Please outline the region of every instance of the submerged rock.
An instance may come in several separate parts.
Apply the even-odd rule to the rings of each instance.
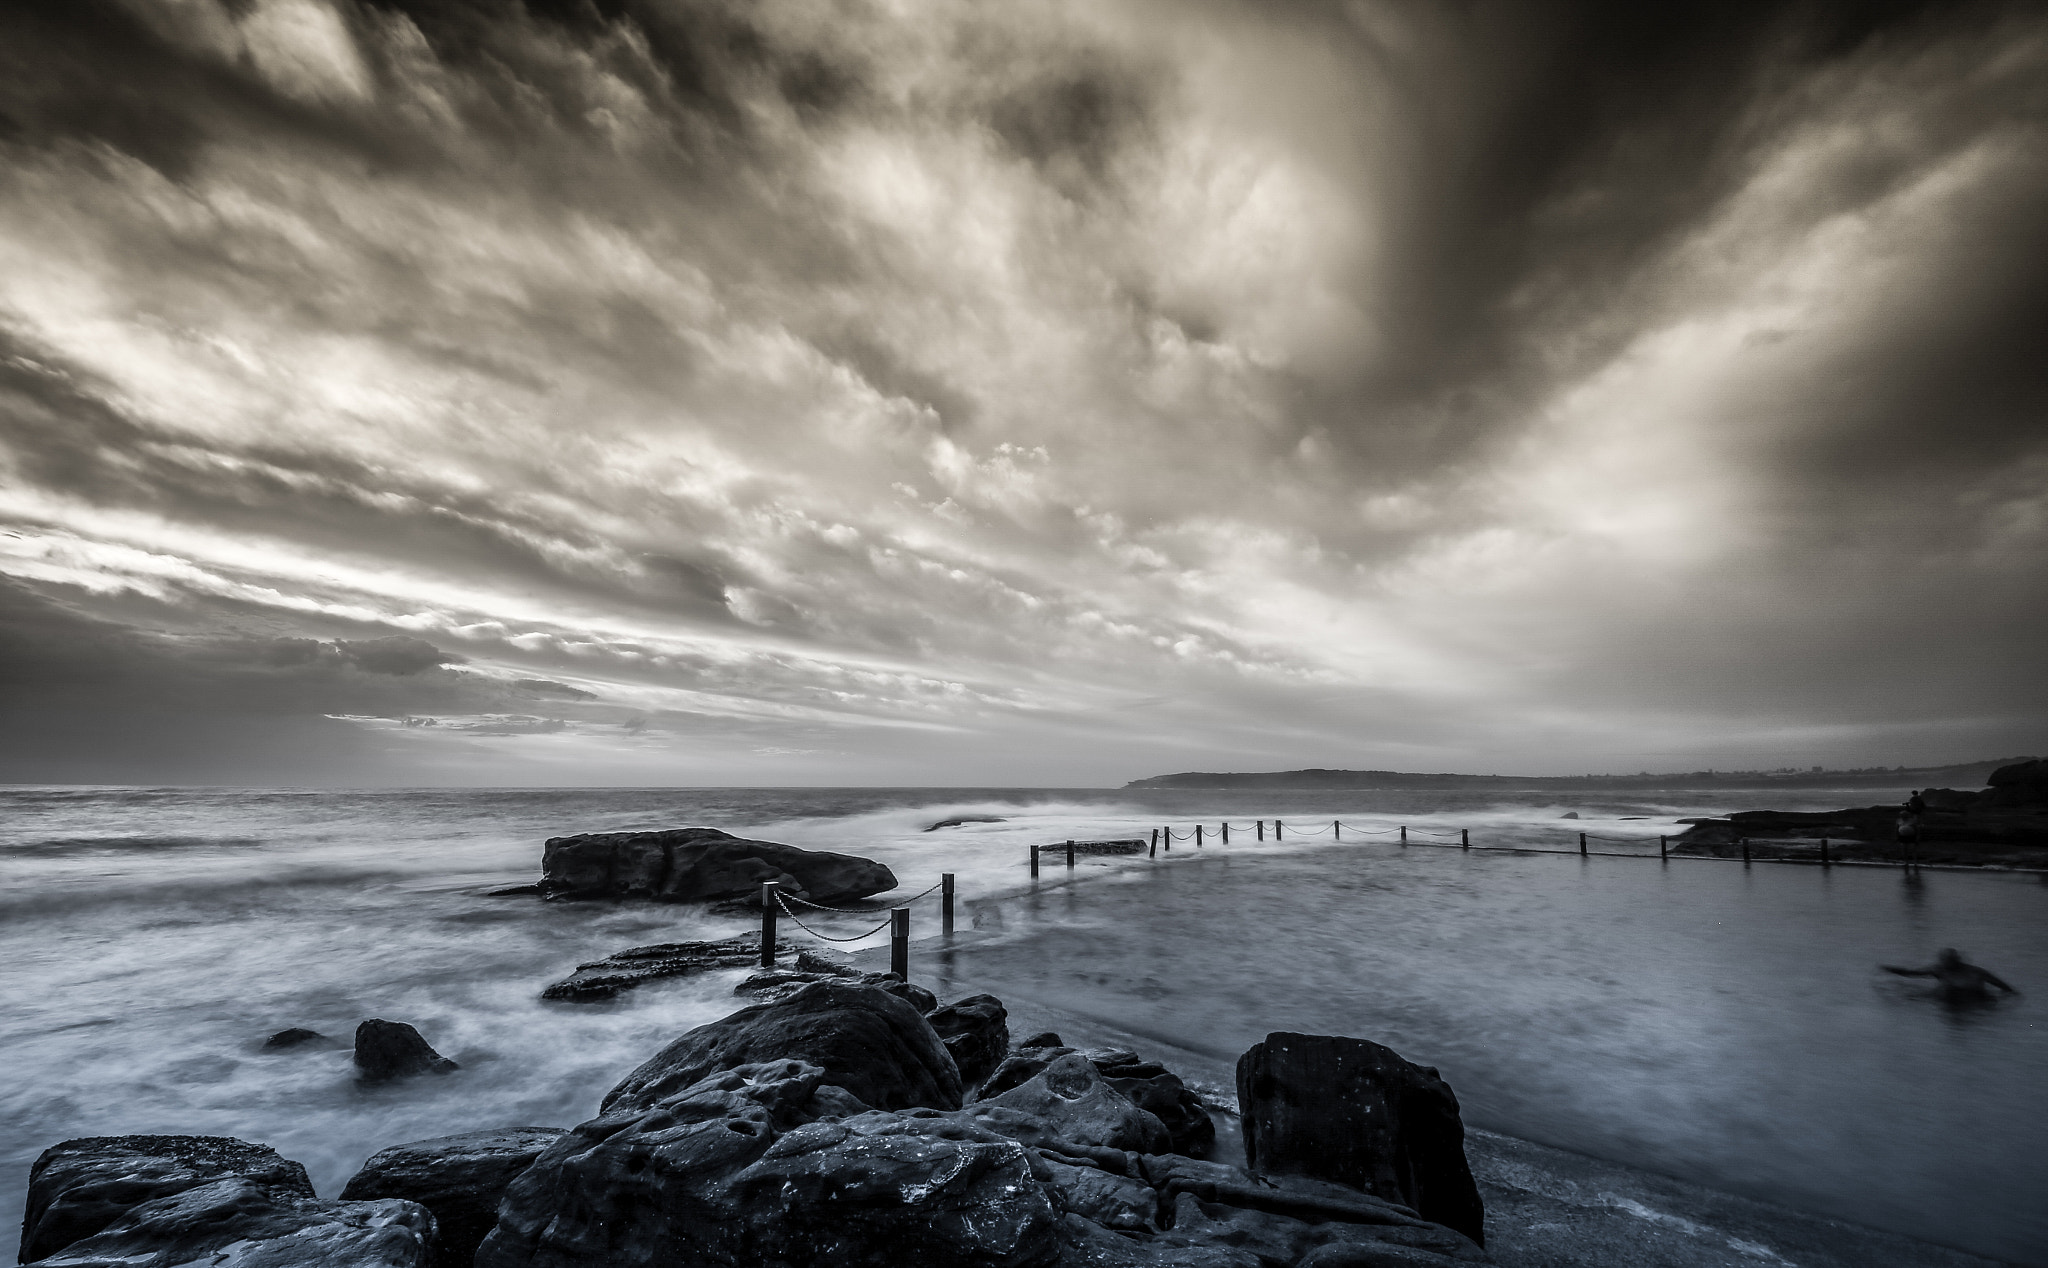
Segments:
[[[460,1069],[457,1063],[438,1054],[412,1025],[371,1018],[360,1024],[355,1035],[354,1063],[361,1083],[376,1083],[428,1073],[443,1074]]]
[[[643,983],[668,977],[689,976],[715,969],[746,967],[760,962],[759,935],[748,935],[724,940],[653,944],[621,950],[601,960],[579,965],[572,975],[543,989],[542,998],[549,1001],[590,1002],[611,999]],[[779,954],[793,950],[788,944],[778,943]]]
[[[926,1017],[952,1056],[965,1086],[972,1087],[981,1083],[1004,1061],[1009,1049],[1007,1010],[1001,1001],[992,995],[976,994],[927,1012]]]
[[[1277,1032],[1239,1057],[1237,1083],[1248,1167],[1263,1175],[1294,1175],[1335,1182],[1414,1209],[1423,1219],[1447,1226],[1484,1245],[1483,1207],[1464,1154],[1462,1123],[1455,1095],[1434,1069],[1408,1062],[1390,1049],[1362,1039]]]
[[[20,1251],[21,1262],[37,1261],[100,1231],[138,1205],[231,1177],[283,1194],[311,1198],[315,1193],[304,1167],[269,1148],[228,1137],[131,1135],[67,1140],[46,1150],[31,1167]]]
[[[347,1200],[402,1199],[416,1202],[432,1213],[437,1226],[431,1257],[432,1268],[467,1268],[482,1240],[496,1224],[498,1205],[509,1183],[564,1134],[563,1129],[527,1127],[469,1132],[389,1147],[372,1156],[348,1182],[340,1197]]]
[[[1132,855],[1145,852],[1149,845],[1148,839],[1129,839],[1073,841],[1073,852],[1078,856],[1105,856]],[[1050,855],[1057,859],[1066,853],[1067,842],[1062,841],[1037,846],[1040,856]]]
[[[979,814],[966,814],[952,817],[935,822],[924,829],[927,833],[941,829],[960,826],[971,823],[999,823],[1008,821],[1002,816]]]
[[[895,888],[898,881],[886,866],[865,858],[736,837],[716,829],[699,827],[676,830],[587,834],[549,839],[544,846],[541,892],[550,899],[607,898],[643,898],[666,903],[756,898],[763,882],[779,882],[792,895],[826,903],[853,900]]]
[[[49,1268],[193,1268],[197,1265],[230,1265],[234,1268],[426,1268],[435,1219],[425,1208],[409,1201],[334,1201],[302,1196],[240,1178],[226,1178],[133,1206],[102,1230],[39,1262]]]
[[[310,1046],[321,1048],[330,1048],[339,1046],[337,1042],[315,1031],[303,1028],[290,1028],[271,1035],[261,1046],[264,1051],[290,1050]]]
[[[684,1034],[627,1076],[605,1096],[602,1108],[607,1115],[650,1105],[717,1072],[763,1061],[798,1060],[823,1068],[823,1082],[842,1088],[869,1108],[888,1110],[922,1107],[953,1109],[961,1105],[962,1087],[957,1068],[936,1033],[913,1006],[878,987],[836,982],[813,982],[780,1000],[749,1007]]]

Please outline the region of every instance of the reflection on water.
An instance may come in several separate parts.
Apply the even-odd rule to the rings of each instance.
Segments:
[[[484,888],[530,878],[548,834],[699,823],[883,859],[913,893],[953,870],[976,941],[952,965],[957,986],[1035,997],[1227,1062],[1274,1028],[1374,1037],[1445,1071],[1477,1124],[2009,1258],[2044,1262],[2048,1231],[2035,1207],[2048,1175],[2035,1135],[2048,1114],[2048,1051],[2034,1001],[1954,1009],[1875,965],[1925,961],[1950,944],[2025,990],[2048,990],[2048,954],[2037,934],[2048,888],[2024,878],[1402,849],[1380,837],[1178,846],[1169,859],[1087,858],[1073,876],[1055,864],[1029,889],[1025,850],[1069,836],[1138,836],[1159,823],[1282,815],[1474,832],[1474,842],[1563,845],[1580,829],[1648,843],[1677,816],[1743,806],[1630,798],[1569,806],[1462,794],[1275,794],[1261,805],[1228,795],[865,790],[303,793],[167,790],[0,790],[0,1059],[11,1073],[0,1089],[0,1223],[18,1219],[26,1166],[46,1146],[73,1135],[190,1131],[260,1140],[307,1164],[326,1195],[380,1146],[478,1126],[574,1124],[623,1073],[681,1030],[728,1012],[739,971],[646,988],[608,1005],[543,1005],[537,990],[581,962],[634,943],[736,934],[746,922],[682,909],[484,898]],[[346,1050],[260,1052],[266,1034],[303,1025],[343,1040],[368,1016],[413,1022],[461,1072],[367,1091],[353,1085]],[[934,819],[966,811],[1005,818],[926,833]],[[941,967],[926,945],[913,972]]]
[[[2048,1229],[2039,1198],[2048,1185],[2040,1128],[2048,1119],[2048,1038],[2029,999],[1948,1002],[1918,983],[1877,972],[1878,963],[1952,943],[2017,985],[2048,983],[2048,956],[2037,933],[2046,895],[2032,878],[1726,866],[1702,863],[1470,854],[1350,845],[1281,857],[1184,860],[1071,892],[1081,903],[1033,932],[961,956],[974,986],[1031,998],[1226,1061],[1274,1029],[1370,1036],[1444,1072],[1477,1125],[2004,1258],[2042,1262]]]

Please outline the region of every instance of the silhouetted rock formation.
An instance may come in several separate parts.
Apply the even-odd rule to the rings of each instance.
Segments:
[[[327,1048],[338,1046],[337,1042],[317,1032],[303,1028],[290,1028],[271,1035],[262,1045],[264,1051],[276,1051],[297,1049],[309,1046]]]
[[[225,1137],[132,1135],[68,1140],[46,1150],[31,1168],[20,1252],[22,1262],[37,1261],[98,1232],[138,1205],[224,1179],[235,1178],[288,1195],[311,1198],[315,1193],[304,1167],[267,1147]]]
[[[956,1109],[963,1092],[957,1068],[936,1033],[913,1006],[877,987],[816,981],[781,1000],[749,1007],[684,1034],[626,1077],[605,1098],[601,1107],[607,1115],[645,1108],[717,1072],[764,1061],[797,1060],[823,1068],[823,1082],[842,1088],[867,1107],[889,1111],[920,1107]]]
[[[372,1156],[348,1182],[341,1195],[344,1200],[403,1199],[418,1203],[432,1213],[438,1228],[431,1247],[433,1268],[467,1268],[484,1236],[495,1226],[499,1202],[508,1184],[564,1133],[563,1129],[530,1127],[469,1132],[389,1147]]]
[[[1354,1038],[1275,1032],[1239,1057],[1237,1083],[1248,1167],[1261,1174],[1305,1176],[1339,1183],[1412,1208],[1425,1219],[1447,1226],[1484,1245],[1483,1208],[1464,1155],[1462,1123],[1456,1098],[1434,1068],[1416,1066],[1382,1045]]]
[[[2048,759],[2039,759],[2002,767],[1989,776],[1985,799],[1988,805],[2002,808],[2021,807],[2048,807]]]
[[[354,1062],[360,1083],[375,1083],[428,1073],[445,1074],[459,1069],[457,1063],[438,1054],[412,1025],[372,1018],[360,1024],[355,1035]]]
[[[756,899],[763,882],[778,881],[789,894],[825,903],[853,900],[894,888],[898,881],[886,866],[865,858],[735,837],[720,830],[702,827],[663,831],[587,834],[549,839],[544,845],[541,893],[552,899],[641,898],[665,902]]]

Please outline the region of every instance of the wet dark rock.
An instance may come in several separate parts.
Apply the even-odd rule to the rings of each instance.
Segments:
[[[359,1083],[375,1083],[429,1073],[444,1074],[459,1069],[457,1063],[438,1054],[412,1025],[372,1018],[360,1024],[355,1035],[354,1062]]]
[[[1032,1078],[998,1095],[978,1100],[964,1109],[961,1116],[978,1126],[1035,1146],[1054,1147],[1064,1144],[1137,1153],[1167,1153],[1170,1139],[1164,1124],[1112,1087],[1083,1055],[1069,1052],[1050,1062]]]
[[[336,1201],[303,1196],[238,1177],[218,1180],[134,1206],[98,1232],[39,1262],[49,1268],[194,1268],[198,1265],[231,1265],[235,1268],[426,1268],[435,1219],[424,1207],[404,1200]]]
[[[563,1129],[527,1127],[472,1132],[402,1144],[377,1152],[347,1183],[340,1196],[346,1200],[403,1199],[418,1203],[432,1213],[438,1229],[432,1245],[431,1268],[468,1268],[482,1239],[495,1226],[499,1202],[510,1182],[565,1133]]]
[[[1140,1158],[1139,1169],[1156,1191],[1158,1208],[1154,1221],[1162,1247],[1227,1245],[1253,1252],[1263,1264],[1295,1264],[1320,1254],[1331,1258],[1314,1262],[1416,1265],[1485,1260],[1485,1253],[1474,1241],[1453,1230],[1424,1220],[1411,1209],[1335,1183],[1297,1176],[1254,1176],[1240,1168],[1170,1156]]]
[[[1058,1047],[1065,1046],[1061,1038],[1056,1032],[1047,1031],[1035,1034],[1025,1039],[1015,1046],[1019,1048]]]
[[[965,1086],[972,1087],[981,1083],[1002,1063],[1009,1051],[1008,1013],[1002,1002],[992,995],[979,994],[962,998],[943,1007],[927,1011],[926,1018],[951,1054]]]
[[[494,888],[483,892],[484,897],[510,897],[543,896],[545,891],[540,883],[534,882]]]
[[[1462,1123],[1455,1095],[1434,1069],[1413,1064],[1386,1047],[1362,1039],[1275,1032],[1240,1057],[1236,1077],[1248,1168],[1263,1175],[1296,1175],[1338,1183],[1414,1209],[1425,1220],[1447,1226],[1484,1245],[1483,1208],[1464,1154]]]
[[[970,823],[998,823],[1008,821],[1002,816],[969,814],[956,816],[938,821],[928,826],[924,831],[929,832],[945,828],[957,827]]]
[[[756,900],[763,882],[779,882],[786,893],[823,903],[853,900],[894,888],[898,882],[888,867],[865,858],[736,837],[719,830],[701,827],[663,831],[587,834],[549,839],[544,846],[541,892],[550,899],[643,898],[666,903],[729,899]]]
[[[654,944],[624,949],[601,960],[579,965],[572,975],[543,989],[542,999],[561,1002],[595,1002],[613,998],[648,981],[677,976],[690,976],[711,970],[746,967],[760,962],[759,935],[747,935],[724,940]],[[785,954],[795,948],[778,942],[778,951]]]
[[[762,1001],[772,1001],[786,998],[805,985],[817,982],[841,982],[875,987],[904,1000],[921,1014],[928,1013],[937,1007],[937,999],[930,991],[888,973],[873,973],[835,967],[827,971],[799,968],[778,968],[759,971],[735,986],[733,993]]]
[[[290,1028],[271,1035],[261,1046],[263,1051],[281,1051],[309,1047],[330,1048],[339,1046],[338,1042],[310,1029],[300,1028]]]
[[[1581,817],[1578,812],[1567,812],[1561,816],[1562,819],[1575,820]]]
[[[1117,1091],[1160,1121],[1168,1133],[1167,1151],[1204,1158],[1214,1149],[1215,1127],[1199,1097],[1159,1063],[1144,1061],[1128,1050],[1105,1048],[1082,1053]],[[1000,1096],[1041,1073],[1053,1062],[1077,1051],[1071,1047],[1030,1042],[1011,1053],[985,1080],[978,1095],[983,1099]],[[1058,1037],[1049,1033],[1032,1040]]]
[[[476,1268],[598,1268],[678,1268],[829,1264],[836,1268],[897,1268],[909,1264],[970,1268],[1023,1268],[1055,1262],[1059,1221],[1022,1145],[937,1112],[820,1114],[819,1095],[831,1091],[826,1069],[794,1059],[729,1068],[665,1095],[614,1101],[607,1115],[575,1128],[511,1183],[501,1204],[498,1224],[476,1256]]]
[[[46,1150],[31,1167],[20,1252],[22,1262],[37,1261],[102,1230],[135,1206],[222,1179],[237,1178],[280,1193],[310,1198],[315,1194],[304,1167],[269,1148],[227,1137],[129,1135],[68,1140]]]
[[[607,1115],[643,1108],[691,1086],[717,1072],[763,1061],[798,1060],[822,1067],[824,1082],[842,1088],[870,1108],[886,1110],[926,1107],[951,1110],[961,1105],[962,1087],[956,1066],[932,1027],[914,1007],[881,988],[850,983],[812,981],[785,998],[748,1007],[680,1036],[606,1094],[602,1108]]]
[[[1086,1054],[1108,1083],[1142,1109],[1159,1119],[1169,1132],[1169,1152],[1199,1159],[1208,1157],[1215,1145],[1215,1125],[1198,1096],[1184,1085],[1181,1079],[1155,1062],[1141,1061],[1135,1054],[1121,1049],[1092,1050]]]

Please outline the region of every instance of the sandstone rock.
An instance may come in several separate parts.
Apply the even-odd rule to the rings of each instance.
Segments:
[[[237,1178],[288,1195],[310,1198],[315,1194],[304,1167],[263,1146],[223,1137],[135,1135],[73,1139],[44,1151],[30,1170],[20,1255],[21,1262],[37,1261],[100,1231],[138,1205],[227,1178]]]
[[[263,1051],[275,1051],[296,1049],[311,1046],[319,1048],[329,1048],[338,1046],[337,1042],[317,1032],[303,1028],[290,1028],[271,1035],[261,1046]]]
[[[482,1239],[496,1224],[498,1204],[508,1184],[564,1133],[562,1129],[529,1127],[469,1132],[393,1146],[377,1153],[348,1181],[340,1196],[346,1200],[403,1199],[418,1203],[433,1214],[438,1230],[432,1245],[432,1268],[468,1268]]]
[[[926,1013],[926,1018],[952,1055],[965,1086],[972,1087],[981,1083],[999,1066],[1008,1054],[1009,1040],[1006,1009],[999,999],[986,993],[964,998]]]
[[[1064,1144],[1141,1153],[1166,1153],[1171,1138],[1163,1124],[1108,1084],[1087,1057],[1070,1052],[1048,1063],[1041,1071],[1018,1086],[968,1106],[961,1114],[979,1126],[1035,1146],[1056,1148]]]
[[[624,949],[598,961],[583,964],[570,976],[543,989],[542,998],[550,1001],[589,1002],[610,999],[645,982],[668,977],[693,975],[715,969],[746,967],[760,962],[759,935],[748,935],[725,940],[666,943]],[[778,953],[794,951],[790,945],[778,943]]]
[[[901,1115],[869,1111],[838,1119],[818,1118],[817,1094],[831,1090],[826,1069],[794,1060],[750,1064],[722,1071],[666,1096],[614,1103],[611,1112],[571,1131],[512,1182],[501,1205],[499,1223],[477,1254],[476,1268],[743,1268],[818,1264],[841,1268],[896,1268],[910,1264],[970,1268],[1022,1268],[1053,1263],[1058,1220],[1022,1146],[930,1110]]]
[[[40,1261],[44,1268],[192,1268],[197,1265],[231,1265],[235,1268],[426,1268],[434,1218],[416,1203],[394,1200],[365,1202],[325,1201],[232,1176],[133,1206],[103,1229]]]
[[[355,1035],[354,1061],[360,1082],[373,1083],[428,1073],[445,1074],[460,1068],[457,1063],[438,1054],[411,1025],[372,1018],[360,1024]]]
[[[662,831],[587,834],[549,839],[544,845],[542,891],[549,898],[643,898],[665,902],[757,898],[762,882],[779,881],[788,893],[818,902],[846,902],[894,888],[898,882],[888,867],[864,858],[740,838],[709,827]]]
[[[1276,1032],[1241,1056],[1236,1072],[1248,1167],[1261,1174],[1303,1176],[1336,1182],[1411,1208],[1427,1220],[1444,1225],[1484,1245],[1483,1208],[1464,1155],[1462,1123],[1454,1094],[1434,1069],[1411,1064],[1383,1046],[1361,1039]]]
[[[814,981],[781,1000],[749,1007],[686,1033],[626,1077],[603,1100],[607,1115],[642,1108],[691,1086],[718,1071],[768,1060],[800,1060],[823,1068],[824,1082],[843,1088],[870,1108],[890,1110],[921,1106],[952,1110],[961,1104],[962,1088],[957,1068],[931,1026],[911,1005],[874,986]]]

